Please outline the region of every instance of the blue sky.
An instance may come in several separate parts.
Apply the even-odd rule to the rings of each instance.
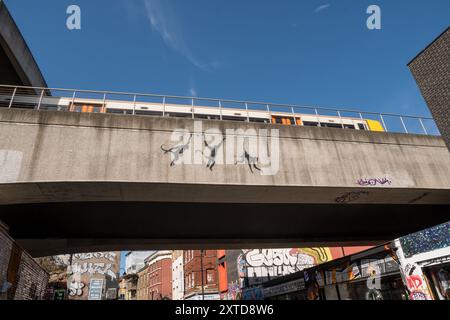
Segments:
[[[430,115],[406,64],[450,24],[450,0],[411,1],[407,0],[357,0],[307,0],[303,1],[211,0],[43,0],[39,1],[5,0],[30,47],[49,85],[55,87],[142,92],[276,102],[419,115]],[[72,4],[80,5],[82,12],[82,30],[70,32],[66,27],[66,8]],[[371,31],[366,28],[366,8],[372,4],[380,5],[382,12],[382,30]]]

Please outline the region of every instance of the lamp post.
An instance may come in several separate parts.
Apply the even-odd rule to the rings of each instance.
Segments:
[[[204,251],[202,248],[201,253],[200,261],[201,265],[201,274],[202,290],[202,300],[205,300],[204,289],[204,274],[203,257]]]

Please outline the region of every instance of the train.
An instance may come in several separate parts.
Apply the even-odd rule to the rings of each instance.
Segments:
[[[262,109],[247,109],[239,108],[202,106],[182,104],[110,100],[62,97],[43,96],[43,97],[24,95],[15,95],[12,105],[15,108],[30,108],[34,109],[39,105],[40,110],[53,110],[86,113],[95,113],[126,114],[157,116],[179,117],[200,119],[217,120],[242,121],[271,124],[295,126],[304,126],[323,127],[369,131],[384,132],[385,130],[381,122],[376,120],[361,118],[330,116],[287,112]],[[0,95],[0,106],[4,107],[9,105],[11,101],[11,96]]]

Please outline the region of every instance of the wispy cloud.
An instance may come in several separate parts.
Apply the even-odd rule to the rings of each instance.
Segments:
[[[204,71],[212,71],[219,66],[218,65],[217,61],[209,62],[205,62],[201,61],[195,56],[185,40],[187,36],[182,32],[183,28],[179,24],[179,20],[176,13],[167,1],[161,0],[144,0],[146,13],[151,25],[152,29],[159,34],[166,45],[176,51],[187,59],[191,64]]]
[[[195,88],[193,87],[192,86],[189,90],[189,95],[193,97],[197,97],[197,92]]]
[[[326,4],[322,5],[316,8],[314,12],[317,13],[321,12],[321,11],[325,10],[331,6],[330,4]]]

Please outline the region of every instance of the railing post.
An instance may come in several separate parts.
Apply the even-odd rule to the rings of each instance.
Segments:
[[[388,132],[388,129],[386,124],[384,120],[384,118],[382,114],[380,114],[380,116],[383,126],[385,130],[385,132]]]
[[[291,107],[291,111],[293,115],[294,125],[294,126],[297,125],[296,117],[295,114],[294,107]]]
[[[37,108],[37,110],[40,110],[40,107],[42,102],[45,89],[43,89],[41,93]]]
[[[76,95],[76,91],[74,91],[72,99],[71,104],[69,107],[68,111],[71,112],[75,111],[74,110],[74,104]]]
[[[191,108],[192,112],[192,119],[195,119],[194,104],[194,98],[192,98],[192,110]]]
[[[163,117],[165,117],[166,111],[166,96],[163,96]]]
[[[248,103],[246,101],[245,105],[247,116],[247,122],[250,122],[249,111],[248,107]]]
[[[424,131],[425,135],[428,135],[428,133],[426,129],[422,120],[422,118],[419,118],[419,121]]]
[[[317,108],[313,109],[315,110],[315,113],[317,117],[318,123],[318,127],[319,127],[323,126],[321,124],[320,117],[318,111],[318,109]]]
[[[137,95],[134,95],[133,102],[133,115],[137,114],[136,113],[136,109]]]
[[[13,104],[13,101],[17,92],[17,87],[15,87],[12,95],[10,103],[8,108],[11,109]]]
[[[400,116],[400,119],[403,126],[405,130],[406,134],[408,134],[409,133],[405,124],[402,116]]]
[[[338,116],[340,120],[342,128],[343,129],[345,129],[345,126],[343,120],[341,116],[341,112],[338,110],[336,110],[338,114]]]
[[[221,100],[218,101],[219,105],[219,110],[220,116],[220,120],[223,120],[222,107],[222,105]]]
[[[267,104],[267,110],[269,117],[269,123],[272,123],[272,116],[270,108],[270,106],[271,105]]]
[[[103,102],[102,111],[100,112],[105,113],[106,113],[106,98],[107,94],[105,91],[103,97]]]

